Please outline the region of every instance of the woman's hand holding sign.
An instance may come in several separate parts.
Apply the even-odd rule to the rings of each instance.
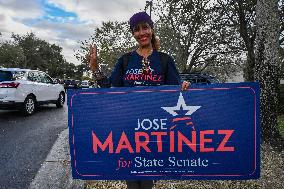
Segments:
[[[189,90],[189,88],[191,84],[189,81],[183,81],[181,85],[181,89],[182,91],[186,91],[188,88]]]

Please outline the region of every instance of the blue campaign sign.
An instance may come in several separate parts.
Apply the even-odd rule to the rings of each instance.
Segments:
[[[93,89],[68,91],[68,113],[70,144],[70,149],[73,177],[79,179],[111,180],[178,179],[255,179],[260,177],[260,146],[259,99],[259,85],[255,83],[239,83],[234,84],[192,85],[188,91],[181,92],[179,86],[141,87],[125,88]]]

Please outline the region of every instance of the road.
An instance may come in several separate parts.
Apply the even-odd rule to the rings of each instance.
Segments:
[[[1,154],[0,163],[0,189],[20,189],[27,188],[45,159],[61,131],[67,128],[67,107],[65,102],[64,108],[57,109],[54,105],[42,106],[34,115],[27,117],[22,116],[18,111],[4,111],[0,110],[0,156]]]

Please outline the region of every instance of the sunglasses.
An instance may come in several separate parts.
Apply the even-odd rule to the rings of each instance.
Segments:
[[[149,72],[150,68],[150,64],[149,66],[150,62],[147,58],[143,58],[142,61],[142,74],[147,75],[151,72]]]

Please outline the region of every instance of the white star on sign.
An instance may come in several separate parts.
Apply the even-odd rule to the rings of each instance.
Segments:
[[[177,116],[178,115],[175,111],[181,110],[181,106],[182,108],[182,110],[188,110],[188,112],[184,115],[191,115],[201,107],[202,106],[187,106],[184,99],[182,95],[182,94],[181,92],[176,106],[172,107],[160,107],[169,113],[173,116]]]

